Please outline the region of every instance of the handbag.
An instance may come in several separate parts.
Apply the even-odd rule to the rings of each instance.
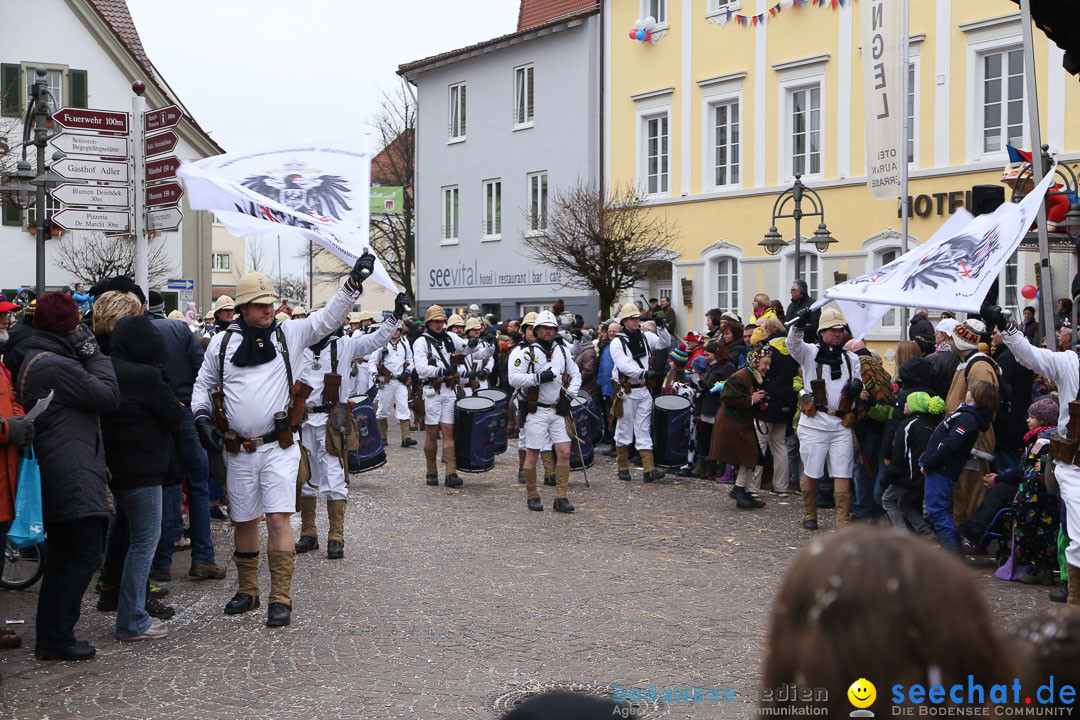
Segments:
[[[17,473],[18,482],[15,505],[15,516],[7,535],[7,540],[14,549],[22,549],[40,544],[45,538],[44,529],[40,469],[32,448],[20,454]]]

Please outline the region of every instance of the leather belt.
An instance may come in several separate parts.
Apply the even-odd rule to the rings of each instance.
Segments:
[[[261,436],[252,438],[239,438],[239,442],[243,450],[249,453],[254,453],[258,447],[274,442],[278,441],[277,433],[272,431]]]
[[[537,402],[536,405],[541,408],[546,408],[550,409],[556,407],[556,404],[549,404],[541,403]]]
[[[311,406],[307,406],[307,411],[310,413],[328,413],[332,407],[329,405],[325,405]]]
[[[818,412],[824,413],[831,416],[836,417],[840,416],[844,413],[840,413],[838,410],[830,408],[826,406],[816,406]]]

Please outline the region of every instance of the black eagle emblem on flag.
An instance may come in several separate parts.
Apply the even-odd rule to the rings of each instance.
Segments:
[[[255,192],[278,202],[294,210],[317,217],[339,220],[352,209],[348,203],[349,185],[342,176],[326,174],[305,168],[302,163],[289,163],[283,172],[272,172],[261,175],[252,175],[240,183]]]

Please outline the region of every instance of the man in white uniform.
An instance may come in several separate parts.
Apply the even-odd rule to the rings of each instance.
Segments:
[[[536,464],[541,451],[547,446],[553,447],[556,459],[556,493],[553,507],[557,512],[572,513],[574,509],[567,496],[569,473],[570,440],[567,423],[570,413],[571,399],[576,396],[581,384],[580,372],[564,345],[555,341],[557,322],[550,310],[538,314],[534,331],[536,338],[511,363],[508,370],[509,383],[513,388],[526,391],[526,402],[530,407],[521,435],[525,438],[527,448],[524,469],[526,475],[527,507],[534,511],[543,511],[537,484]]]
[[[301,427],[303,443],[310,456],[311,479],[301,487],[300,509],[301,515],[301,537],[294,547],[298,554],[318,548],[316,517],[318,496],[326,498],[329,527],[327,538],[327,558],[340,559],[344,557],[344,519],[348,496],[346,479],[347,460],[340,455],[332,453],[327,446],[328,418],[334,404],[341,404],[348,410],[348,384],[339,371],[348,367],[352,359],[377,351],[392,337],[399,333],[401,318],[407,310],[405,295],[398,294],[394,314],[375,332],[354,337],[339,337],[337,332],[304,350],[305,368],[302,378],[312,389],[307,408],[307,415]],[[336,389],[327,390],[327,379]],[[346,443],[341,439],[340,448]]]
[[[1005,344],[1012,352],[1018,363],[1053,382],[1058,389],[1059,413],[1057,430],[1051,439],[1051,455],[1053,459],[1053,474],[1060,488],[1060,496],[1066,512],[1066,522],[1070,542],[1065,551],[1067,567],[1067,604],[1080,606],[1080,508],[1080,457],[1077,452],[1077,442],[1080,432],[1070,431],[1069,403],[1077,400],[1080,387],[1080,357],[1071,349],[1059,352],[1033,347],[1019,330],[1005,317],[999,307],[984,308],[980,313],[987,324],[998,328]]]
[[[267,626],[278,627],[290,624],[292,604],[290,590],[294,559],[294,544],[289,518],[296,508],[296,483],[301,451],[293,439],[302,392],[294,397],[294,381],[303,371],[303,349],[338,329],[361,291],[362,280],[373,272],[375,257],[366,252],[357,261],[345,284],[323,309],[302,320],[274,323],[274,304],[279,301],[270,279],[258,272],[247,273],[237,285],[236,321],[211,339],[193,389],[192,408],[197,432],[204,447],[211,452],[224,452],[235,544],[234,559],[238,572],[239,590],[225,607],[226,614],[239,614],[259,607],[259,518],[265,516],[268,533],[268,561],[271,577]]]
[[[418,442],[410,437],[410,410],[408,404],[410,374],[414,368],[414,360],[411,348],[406,340],[401,337],[401,329],[399,325],[390,339],[389,343],[376,352],[373,357],[377,373],[384,378],[385,384],[379,394],[376,417],[385,443],[388,432],[388,420],[393,412],[399,424],[402,438],[401,447],[406,448],[415,446]]]
[[[610,342],[610,354],[613,362],[612,379],[616,395],[621,395],[622,414],[617,418],[615,434],[618,476],[619,480],[630,481],[629,462],[629,447],[631,443],[635,445],[642,459],[644,482],[651,482],[664,477],[664,473],[655,467],[651,432],[652,424],[653,399],[647,383],[661,381],[664,372],[653,367],[653,357],[660,345],[660,340],[655,334],[641,330],[640,311],[633,303],[627,303],[622,307],[620,320],[622,329]]]
[[[431,486],[438,486],[437,443],[441,429],[445,470],[445,486],[458,487],[464,484],[457,474],[453,424],[460,367],[463,363],[463,356],[480,351],[479,341],[466,341],[454,334],[445,331],[446,315],[442,307],[434,304],[428,308],[425,319],[425,332],[414,341],[413,350],[417,373],[424,386],[423,391],[426,436],[424,446],[426,465],[426,483]]]
[[[464,373],[464,383],[476,390],[489,389],[488,379],[495,366],[494,348],[491,344],[481,339],[481,333],[483,329],[483,321],[477,317],[471,317],[465,322],[464,329],[466,339],[478,338],[484,350],[491,349],[492,353],[486,360],[479,359],[480,353],[465,356]]]
[[[842,348],[847,324],[843,315],[837,308],[827,307],[822,310],[818,326],[818,342],[807,345],[803,340],[804,328],[811,315],[808,308],[801,310],[788,334],[787,347],[791,355],[801,366],[804,385],[799,404],[802,414],[797,431],[804,472],[801,482],[804,510],[803,527],[809,530],[818,530],[817,507],[820,480],[828,471],[834,480],[837,528],[845,525],[850,518],[852,498],[851,487],[854,465],[854,437],[851,429],[842,425],[843,417],[862,392],[861,364],[858,356]],[[846,408],[842,402],[845,395],[849,395]],[[815,396],[814,387],[820,388]]]

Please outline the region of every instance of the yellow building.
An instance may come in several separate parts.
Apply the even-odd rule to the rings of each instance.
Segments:
[[[840,275],[855,276],[892,260],[900,248],[898,202],[874,199],[866,187],[860,3],[847,0],[842,7],[795,5],[770,15],[779,0],[610,0],[606,4],[605,109],[606,182],[634,182],[681,227],[679,255],[669,275],[638,289],[655,298],[670,292],[680,320],[679,330],[702,329],[708,308],[736,309],[746,319],[754,293],[763,292],[787,305],[795,267],[793,245],[770,257],[759,244],[769,227],[775,199],[792,184],[796,172],[822,196],[828,229],[838,241],[823,254],[804,240],[802,274],[815,298]],[[1008,143],[1029,150],[1020,13],[1010,0],[910,0],[909,115],[913,117],[910,194],[915,199],[909,234],[913,246],[928,239],[976,184],[999,185]],[[1061,161],[1080,159],[1080,120],[1067,118],[1067,108],[1080,108],[1080,84],[1062,68],[1062,52],[1035,29],[1035,50],[1042,137]],[[1023,250],[1000,277],[1004,303],[1026,305],[1018,289],[1034,282],[1037,253]],[[1076,267],[1071,245],[1060,244],[1052,256],[1054,292],[1065,297]],[[891,313],[867,340],[895,341],[901,333],[898,313]],[[636,20],[652,15],[658,21],[649,43],[627,37]],[[766,23],[738,25],[735,16],[765,13]],[[793,220],[776,223],[785,240],[794,239]],[[818,221],[803,222],[801,235],[811,238]]]

